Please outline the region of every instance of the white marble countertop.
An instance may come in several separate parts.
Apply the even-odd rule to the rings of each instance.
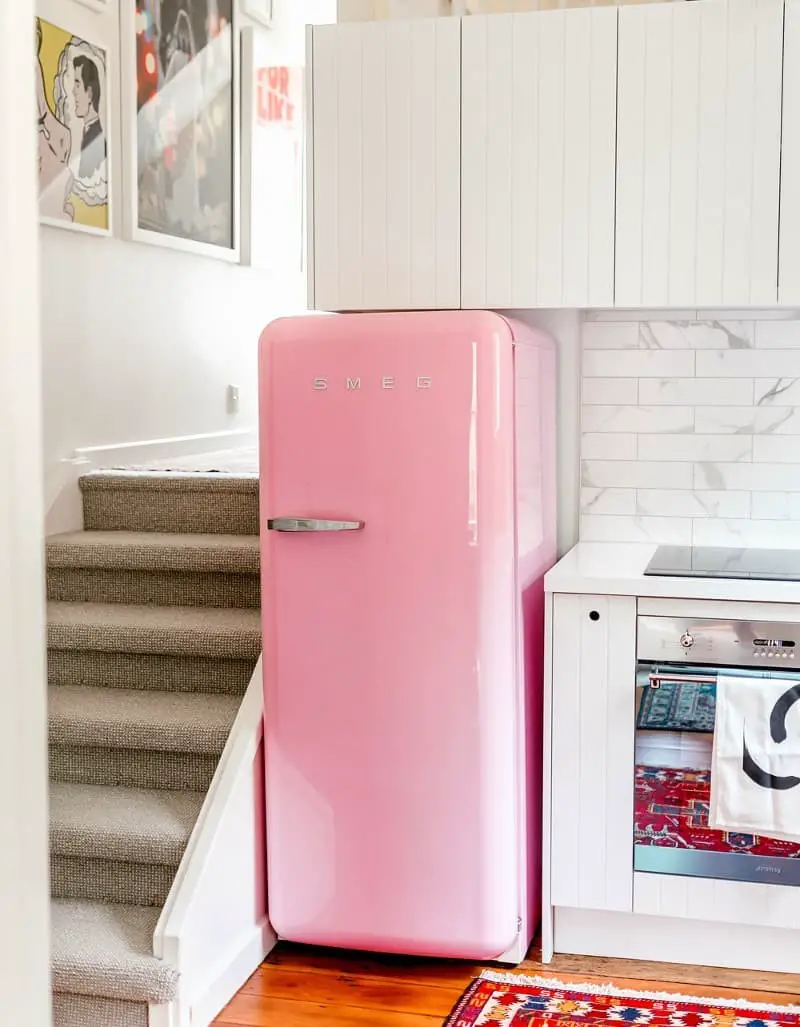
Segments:
[[[576,544],[545,576],[545,591],[553,593],[565,593],[729,600],[751,602],[800,603],[800,582],[728,579],[645,576],[644,571],[656,548],[655,544],[585,542]]]

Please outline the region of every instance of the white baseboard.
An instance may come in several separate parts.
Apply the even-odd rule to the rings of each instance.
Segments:
[[[190,1012],[190,1027],[208,1027],[219,1013],[253,973],[277,943],[277,938],[265,917],[250,933],[248,938],[231,961],[221,969],[210,984],[207,990],[192,1006]]]
[[[797,932],[790,929],[764,927],[617,912],[555,907],[555,953],[561,953],[663,962],[717,966],[728,968],[793,973],[797,972]]]
[[[80,476],[93,468],[88,460],[67,459],[60,462],[54,468],[47,470],[46,491],[45,532],[47,536],[64,532],[80,530],[83,526],[83,518],[82,501],[78,481]]]

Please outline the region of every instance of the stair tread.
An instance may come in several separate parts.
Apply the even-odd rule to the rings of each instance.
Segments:
[[[208,655],[223,658],[259,657],[261,649],[261,611],[254,608],[227,608],[50,601],[47,607],[48,646],[57,649],[85,649],[112,652],[157,653],[168,655]]]
[[[155,471],[107,470],[91,472],[79,478],[79,485],[82,491],[93,491],[114,489],[164,491],[227,491],[251,493],[257,493],[259,489],[259,477],[257,472],[235,472]]]
[[[48,537],[46,547],[48,568],[93,568],[131,570],[164,570],[218,572],[241,574],[258,574],[260,563],[260,544],[258,535],[232,535],[208,533],[182,533],[92,530],[64,533]]]
[[[241,702],[236,695],[157,691],[65,685],[50,687],[48,691],[49,741],[53,745],[162,751],[220,755],[223,749]]]
[[[50,842],[52,852],[58,855],[157,864],[177,867],[200,811],[204,796],[197,792],[156,790],[97,785],[51,782],[50,793]]]
[[[174,967],[153,955],[153,935],[160,912],[157,908],[107,904],[89,901],[51,900],[51,966],[53,991],[58,992],[113,998],[136,1002],[163,1003],[175,998],[178,988],[178,972]]]

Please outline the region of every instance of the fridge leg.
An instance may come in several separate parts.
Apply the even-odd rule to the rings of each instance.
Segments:
[[[505,965],[516,966],[523,962],[527,954],[528,944],[522,932],[520,932],[511,947],[504,953],[498,957],[497,962]]]

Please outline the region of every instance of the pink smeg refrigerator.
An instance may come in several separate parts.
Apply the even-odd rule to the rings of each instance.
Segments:
[[[268,893],[270,920],[279,937],[296,942],[393,953],[519,962],[538,923],[540,902],[543,575],[555,560],[555,353],[550,338],[491,312],[455,312],[310,315],[278,320],[267,326],[260,339],[260,431]]]

